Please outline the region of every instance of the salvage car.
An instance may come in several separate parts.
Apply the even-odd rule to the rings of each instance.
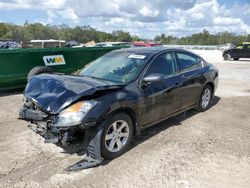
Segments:
[[[25,102],[19,113],[19,118],[30,122],[29,127],[41,134],[45,138],[45,142],[58,143],[62,144],[66,146],[83,142],[86,154],[96,160],[116,158],[128,150],[132,137],[140,134],[142,130],[150,126],[163,121],[168,118],[194,108],[200,111],[204,111],[208,109],[218,84],[218,71],[216,67],[206,61],[201,57],[185,50],[153,47],[154,48],[130,48],[113,51],[99,58],[86,66],[80,71],[78,75],[44,74],[35,76],[29,80],[24,92]]]
[[[224,60],[228,60],[232,59],[235,60],[239,60],[241,58],[250,58],[250,43],[248,42],[244,42],[243,44],[233,48],[228,49],[224,51],[223,52],[223,56]]]

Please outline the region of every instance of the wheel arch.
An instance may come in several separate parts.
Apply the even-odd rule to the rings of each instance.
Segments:
[[[211,87],[213,96],[215,91],[215,86],[213,82],[207,82],[204,86],[203,88],[205,88],[207,85]]]
[[[116,109],[110,113],[109,113],[108,117],[109,116],[119,113],[124,113],[128,115],[131,119],[133,123],[133,129],[134,135],[139,135],[141,130],[140,129],[140,128],[137,122],[137,119],[135,111],[131,108],[127,107],[123,107]]]

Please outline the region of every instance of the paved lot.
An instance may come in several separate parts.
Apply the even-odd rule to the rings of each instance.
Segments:
[[[220,73],[220,84],[215,97],[213,106],[207,111],[203,113],[197,113],[193,111],[188,111],[186,119],[181,115],[151,128],[133,141],[133,145],[129,151],[122,156],[100,167],[72,173],[67,173],[63,170],[68,166],[80,160],[82,156],[64,153],[62,149],[52,144],[44,144],[42,138],[27,128],[25,122],[17,120],[18,110],[22,103],[22,94],[12,94],[0,97],[0,187],[115,187],[176,187],[180,188],[197,187],[219,187],[233,187],[248,188],[250,184],[250,60],[224,62],[221,58],[221,51],[194,51],[218,66]]]

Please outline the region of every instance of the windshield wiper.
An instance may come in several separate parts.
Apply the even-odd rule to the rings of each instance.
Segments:
[[[101,78],[87,75],[85,76],[88,77],[98,80],[108,83],[108,82],[112,82],[111,81]]]
[[[115,83],[120,85],[124,85],[124,83],[122,82],[110,80],[106,79],[93,76],[87,75],[80,75],[84,77],[89,77],[94,79],[102,81],[106,83],[110,84],[110,82]]]

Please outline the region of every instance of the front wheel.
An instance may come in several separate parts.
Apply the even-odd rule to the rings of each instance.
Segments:
[[[206,85],[203,90],[201,94],[199,102],[198,111],[204,112],[205,111],[208,109],[211,102],[212,97],[213,93],[212,95],[212,90],[210,86],[208,85]]]
[[[104,159],[113,159],[120,156],[121,155],[125,152],[127,151],[133,135],[133,123],[131,119],[127,114],[123,113],[118,113],[114,115],[110,116],[104,126],[101,139],[101,154]]]
[[[224,60],[230,60],[230,58],[231,58],[229,54],[224,54],[223,56]]]

